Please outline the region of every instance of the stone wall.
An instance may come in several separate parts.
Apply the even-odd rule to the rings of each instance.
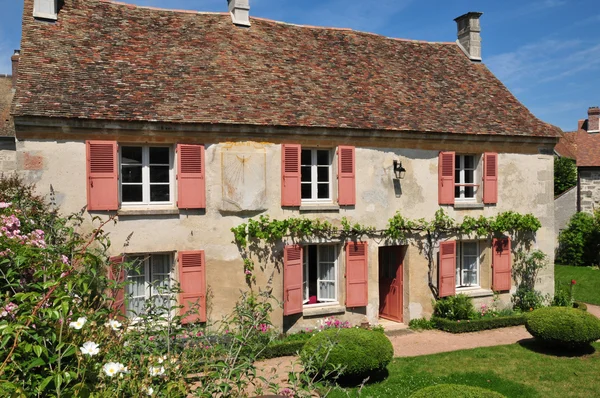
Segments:
[[[579,189],[580,193],[579,206],[579,211],[591,213],[595,210],[600,209],[600,167],[581,167],[578,169],[579,179]]]

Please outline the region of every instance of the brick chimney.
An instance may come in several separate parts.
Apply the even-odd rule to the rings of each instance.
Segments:
[[[249,4],[249,0],[228,0],[229,11],[231,15],[232,21],[235,25],[241,26],[250,27],[249,14],[250,7]]]
[[[590,133],[600,133],[600,107],[596,106],[594,107],[590,107],[588,110],[588,127],[587,132]]]
[[[477,62],[481,62],[481,38],[480,33],[481,31],[479,19],[483,13],[479,12],[469,12],[454,19],[457,24],[457,32],[458,38],[456,42],[471,60]]]
[[[20,58],[20,50],[14,50],[14,54],[11,56],[12,66],[12,88],[14,89],[16,86],[18,74],[18,65]]]

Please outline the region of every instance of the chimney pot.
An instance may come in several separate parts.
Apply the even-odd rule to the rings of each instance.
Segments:
[[[588,110],[588,133],[599,133],[600,131],[600,107],[596,106],[594,107],[590,107]]]
[[[11,57],[12,65],[12,88],[14,89],[16,86],[18,74],[18,65],[20,58],[20,50],[16,49]]]
[[[231,15],[232,21],[235,25],[241,26],[250,27],[249,12],[250,9],[249,0],[228,0],[228,5],[229,11]]]
[[[457,43],[465,53],[472,61],[481,62],[481,34],[480,36],[481,28],[479,19],[483,13],[479,12],[469,12],[456,18],[455,21],[457,24],[457,37],[458,35]]]

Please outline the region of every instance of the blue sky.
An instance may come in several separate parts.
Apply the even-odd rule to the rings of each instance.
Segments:
[[[299,24],[344,27],[381,34],[386,36],[433,41],[453,41],[457,38],[454,18],[468,11],[482,11],[482,60],[519,99],[538,117],[567,131],[575,130],[578,119],[586,119],[588,106],[600,105],[600,9],[596,0],[391,0],[250,0],[251,15]],[[3,7],[0,26],[0,73],[10,73],[10,55],[19,45],[23,0],[0,0]],[[205,11],[227,11],[227,0],[123,0],[138,5]]]

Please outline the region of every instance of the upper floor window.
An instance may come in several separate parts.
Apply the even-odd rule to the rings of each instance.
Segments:
[[[479,267],[480,263],[479,258],[479,246],[477,241],[458,241],[456,244],[456,287],[479,287]]]
[[[173,204],[173,152],[171,147],[145,146],[121,146],[120,150],[121,178],[121,200],[123,204],[146,205],[153,204],[164,205]]]
[[[302,149],[301,154],[301,198],[303,202],[332,202],[332,154],[331,150],[325,149]]]
[[[479,160],[475,155],[455,155],[455,200],[476,201],[480,184],[476,183],[478,181],[477,176],[477,168]]]

